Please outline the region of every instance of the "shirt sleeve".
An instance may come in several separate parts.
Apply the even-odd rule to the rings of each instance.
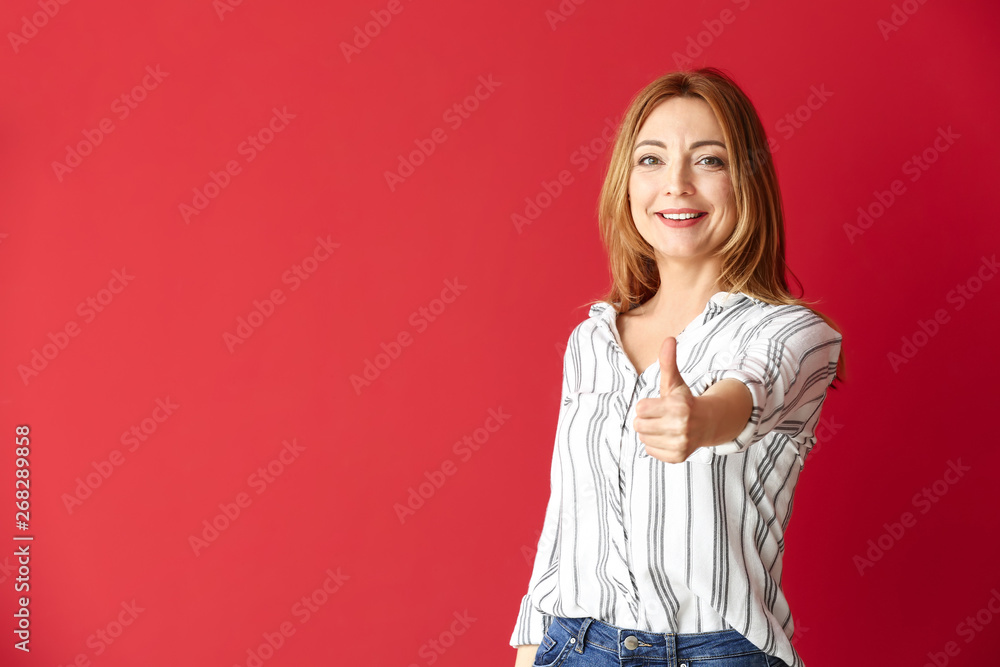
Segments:
[[[515,647],[523,645],[540,644],[551,622],[551,616],[540,611],[534,606],[535,602],[532,591],[541,576],[550,569],[550,559],[557,558],[555,541],[556,527],[557,497],[553,492],[550,498],[546,512],[542,533],[539,539],[533,568],[528,587],[528,592],[522,597],[516,622],[510,640],[510,645]]]
[[[745,427],[733,441],[710,447],[718,455],[740,453],[772,432],[784,434],[795,440],[812,436],[817,424],[827,388],[833,381],[841,347],[842,336],[813,311],[803,306],[793,306],[761,323],[725,368],[711,371],[708,386],[727,378],[739,379],[749,388],[753,404],[752,413]]]
[[[538,541],[527,592],[522,598],[515,626],[510,639],[510,646],[516,646],[540,643],[552,620],[551,616],[540,611],[535,606],[535,600],[532,593],[537,583],[545,576],[554,576],[554,571],[558,564],[558,537],[560,502],[562,491],[562,473],[558,444],[553,447],[550,474],[550,495],[545,512],[542,531]],[[570,382],[575,331],[571,335],[564,355],[562,388],[557,429],[562,424],[570,392]]]

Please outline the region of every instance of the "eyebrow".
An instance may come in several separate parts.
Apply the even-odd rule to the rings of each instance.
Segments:
[[[714,140],[703,140],[701,141],[697,141],[691,144],[688,150],[693,150],[699,147],[707,145],[715,145],[723,148],[724,150],[726,148],[724,143]],[[633,150],[635,150],[644,145],[653,145],[665,149],[667,148],[661,141],[653,139],[647,139],[638,143]]]

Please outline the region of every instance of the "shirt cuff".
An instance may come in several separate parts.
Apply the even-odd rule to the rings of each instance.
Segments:
[[[824,331],[802,335],[788,343],[767,339],[752,344],[738,361],[737,367],[711,371],[709,375],[708,387],[724,379],[734,379],[743,383],[749,390],[752,400],[752,411],[746,425],[732,441],[708,448],[720,455],[742,452],[771,433],[777,433],[797,441],[811,437],[816,425],[820,408],[825,400],[827,388],[834,376],[840,348],[840,336],[823,335]]]
[[[515,627],[510,639],[510,645],[514,647],[525,645],[539,645],[551,621],[551,616],[535,609],[530,594],[525,594],[522,599]]]

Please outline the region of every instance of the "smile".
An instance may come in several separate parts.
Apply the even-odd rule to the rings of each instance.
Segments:
[[[670,214],[658,213],[656,214],[662,217],[662,218],[674,220],[684,220],[698,218],[708,214],[704,212],[700,212],[698,213],[692,213]]]
[[[665,214],[660,212],[655,213],[667,226],[675,228],[680,228],[692,226],[696,224],[703,218],[708,215],[707,212],[677,213],[669,213]]]

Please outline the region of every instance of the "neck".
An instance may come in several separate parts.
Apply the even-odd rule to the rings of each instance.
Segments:
[[[668,262],[660,260],[658,264],[660,279],[660,285],[655,295],[641,306],[643,314],[647,314],[654,318],[669,318],[679,313],[701,312],[712,296],[721,290],[718,281],[721,271],[719,260],[702,261],[697,263],[683,263],[672,260]]]

